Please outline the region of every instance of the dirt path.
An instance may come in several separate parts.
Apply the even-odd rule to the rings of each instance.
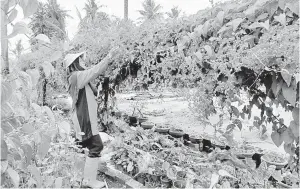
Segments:
[[[182,97],[178,97],[176,98],[148,99],[140,101],[145,103],[145,107],[141,112],[161,111],[165,112],[163,116],[148,116],[150,121],[156,124],[169,124],[174,127],[183,129],[186,132],[191,134],[196,133],[202,135],[206,134],[212,136],[214,135],[214,128],[208,125],[204,125],[199,121],[195,115],[193,115],[188,106],[188,102]],[[252,119],[248,120],[243,120],[243,127],[242,131],[235,129],[233,133],[235,141],[239,142],[246,141],[252,145],[259,147],[265,150],[277,151],[285,154],[283,147],[283,145],[278,148],[278,147],[274,145],[270,136],[272,130],[271,125],[267,125],[267,129],[268,131],[265,135],[263,141],[260,137],[260,132],[258,129],[254,129],[250,132],[248,127],[253,123]],[[131,116],[133,109],[132,103],[137,102],[134,100],[127,100],[132,97],[136,96],[136,93],[130,93],[126,94],[117,94],[118,103],[118,109],[123,112],[125,112]],[[292,118],[291,119],[291,114],[280,109],[276,109],[277,113],[280,113],[283,118],[285,119],[285,123],[288,124]],[[214,115],[209,118],[211,123],[215,123],[218,122],[218,115]],[[253,116],[259,116],[260,112],[259,110],[254,108],[252,112],[253,112]],[[169,96],[173,93],[167,91],[162,94]],[[228,119],[224,124],[225,129],[229,122],[229,121]]]

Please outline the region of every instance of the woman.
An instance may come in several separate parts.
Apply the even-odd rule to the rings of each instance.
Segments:
[[[77,139],[82,140],[82,148],[89,148],[89,153],[85,163],[84,172],[84,184],[93,188],[101,188],[105,186],[105,182],[101,182],[96,179],[99,160],[100,154],[103,149],[103,145],[97,127],[97,103],[95,99],[97,92],[92,86],[92,85],[89,83],[100,75],[104,73],[108,66],[115,51],[115,48],[109,52],[108,56],[103,59],[100,63],[93,67],[88,69],[84,69],[80,64],[86,53],[83,52],[75,54],[68,54],[65,59],[66,66],[68,77],[68,91],[71,96],[73,101],[71,114]]]

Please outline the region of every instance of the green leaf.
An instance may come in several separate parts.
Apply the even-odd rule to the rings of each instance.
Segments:
[[[272,1],[268,3],[267,7],[266,7],[271,18],[273,16],[275,12],[278,8],[278,2],[276,1]]]
[[[290,87],[289,88],[285,82],[282,87],[282,90],[284,98],[293,106],[295,106],[296,101],[296,97],[297,93],[293,86]]]
[[[35,103],[31,103],[31,107],[33,108],[35,112],[38,117],[41,117],[42,113],[42,110],[40,106]]]
[[[15,161],[18,161],[22,159],[20,153],[17,151],[13,151],[13,153],[12,153]]]
[[[279,0],[278,3],[278,7],[283,10],[285,10],[285,5],[286,1],[285,3],[286,0]]]
[[[70,124],[66,121],[62,121],[64,122],[60,122],[58,125],[60,129],[60,132],[68,134],[70,133],[70,128],[71,130]]]
[[[272,132],[271,137],[275,145],[278,147],[283,143],[283,139],[279,133],[275,131],[276,132]]]
[[[23,71],[18,71],[18,75],[22,82],[24,87],[27,89],[32,89],[32,83],[30,75]]]
[[[13,92],[10,83],[2,81],[1,84],[1,105],[5,102],[9,100],[10,99]]]
[[[10,8],[16,5],[17,1],[16,3],[16,0],[9,0],[9,7]],[[0,0],[3,1],[8,1],[8,0]]]
[[[294,136],[292,130],[289,128],[288,128],[280,135],[282,135],[283,141],[287,144],[289,144],[293,142],[294,140]]]
[[[228,177],[237,179],[235,178],[237,177],[235,177],[229,173],[225,170],[222,169],[218,171],[218,174],[223,177]]]
[[[19,149],[17,148],[21,147],[21,142],[20,137],[16,134],[14,134],[9,137],[9,138],[12,142],[16,149]]]
[[[19,188],[20,178],[18,173],[10,167],[7,169],[7,172],[10,177],[15,188]]]
[[[263,123],[262,128],[261,134],[264,135],[267,131],[266,127]]]
[[[231,107],[232,111],[234,115],[238,118],[240,114],[238,109],[236,107],[232,106]]]
[[[49,77],[55,70],[53,66],[50,62],[44,62],[42,65],[42,66],[44,69],[44,70],[46,77]]]
[[[269,20],[264,21],[266,22],[255,22],[248,27],[250,29],[254,29],[263,27],[264,28],[267,30],[269,30]]]
[[[40,140],[42,140],[38,148],[38,152],[37,154],[41,160],[44,159],[44,158],[48,152],[48,151],[50,147],[51,138],[47,135],[43,135],[42,139]]]
[[[39,78],[40,77],[39,72],[37,69],[27,69],[26,72],[30,75],[33,87],[34,85],[35,87],[37,83]]]
[[[14,117],[10,119],[9,118],[7,122],[11,124],[10,125],[14,127],[16,130],[20,125],[21,127],[21,124],[18,118],[16,117]]]
[[[231,24],[234,32],[235,32],[239,26],[244,20],[243,18],[237,18],[233,20],[232,19]]]
[[[272,83],[272,89],[275,96],[276,97],[277,97],[279,93],[282,88],[283,82],[283,80],[281,80],[278,82],[275,80],[273,80],[274,84],[274,86]],[[276,84],[276,88],[275,85],[275,83]],[[276,81],[276,83],[274,82]]]
[[[1,103],[1,117],[4,118],[4,117],[6,118],[11,116],[11,114],[15,113],[14,109],[13,108],[10,104],[9,102],[4,102],[6,103]]]
[[[33,165],[29,165],[28,168],[29,172],[30,172],[37,182],[37,187],[41,187],[42,179],[40,171],[34,164]]]
[[[1,157],[1,161],[7,160],[8,150],[8,148],[6,142],[3,140],[1,140],[1,155],[0,153]]]
[[[268,13],[264,13],[260,15],[256,18],[256,21],[264,20],[264,19],[268,18],[269,13],[268,15]]]
[[[221,12],[218,12],[217,16],[216,16],[218,21],[222,26],[223,22],[224,16],[224,11],[219,11]]]
[[[248,6],[249,8],[245,11],[244,12],[247,16],[255,14],[256,10],[258,10],[262,8],[268,1],[271,1],[269,0],[258,0],[260,1],[256,1],[253,5]]]
[[[211,46],[207,45],[206,45],[203,47],[206,51],[208,56],[211,57],[213,53]]]
[[[19,34],[25,34],[29,33],[30,30],[28,28],[26,23],[21,21],[18,22],[14,25],[12,33],[7,36],[7,38],[10,38],[14,37]]]
[[[22,131],[26,134],[31,134],[35,132],[35,128],[31,125],[33,123],[27,123],[22,126]]]
[[[298,122],[292,121],[290,123],[289,129],[290,129],[292,133],[296,138],[299,137],[299,124],[296,123]]]
[[[288,8],[294,13],[299,16],[299,1],[297,0],[292,1],[294,2],[290,2],[286,4],[287,9]]]
[[[26,158],[26,164],[30,164],[32,158],[33,152],[33,151],[30,145],[28,144],[23,144],[25,145],[21,145],[23,146],[21,147],[23,151]]]
[[[226,129],[226,133],[231,133],[235,127],[237,125],[233,124],[229,124]]]
[[[242,123],[239,119],[235,119],[233,123],[236,125],[237,125],[237,126],[241,131],[242,129]]]
[[[222,33],[232,28],[228,27],[230,26],[225,25],[223,26],[222,26],[218,32],[219,33],[217,34]]]
[[[219,179],[219,175],[214,173],[213,173],[211,177],[211,181],[209,189],[210,188],[211,189],[218,183]]]
[[[268,31],[270,26],[269,22],[270,24],[270,22],[268,18],[265,22],[260,22],[260,25],[266,29]]]
[[[292,112],[292,114],[293,118],[296,123],[299,123],[299,108],[295,107]]]
[[[13,128],[9,122],[3,122],[1,123],[1,127],[3,130],[4,134],[5,134],[9,133],[13,131]]]
[[[131,160],[127,166],[127,172],[131,172],[132,171],[134,167],[133,166],[133,162]]]
[[[244,119],[245,119],[245,113],[240,113],[241,118]]]
[[[52,125],[56,124],[55,123],[55,118],[53,113],[51,109],[47,106],[43,106],[42,108],[44,113],[45,111],[48,116],[50,120]]]
[[[170,164],[166,161],[164,161],[162,165],[162,169],[166,171],[170,168]]]
[[[34,38],[44,43],[49,43],[50,44],[51,43],[50,40],[46,35],[42,34],[39,34]]]
[[[204,24],[202,29],[202,33],[204,37],[207,37],[207,35],[210,25],[209,20],[207,20]]]
[[[62,186],[63,177],[59,177],[55,179],[55,188],[61,188]]]
[[[6,21],[5,25],[12,22],[17,16],[18,12],[15,8],[14,8],[10,13],[8,17],[7,22]]]
[[[167,177],[172,180],[175,180],[176,178],[176,172],[175,168],[171,167],[169,167],[169,169],[167,171]]]
[[[282,78],[283,78],[287,85],[289,87],[291,83],[292,78],[292,74],[291,76],[288,71],[284,69],[283,69],[281,73]]]
[[[286,17],[285,13],[283,13],[277,16],[274,16],[274,19],[279,22],[282,26],[286,26]]]
[[[284,149],[286,153],[293,155],[294,153],[292,150],[292,144],[290,143],[286,143],[288,144],[284,144]]]
[[[198,52],[194,53],[199,61],[200,62],[202,62],[203,57],[202,59],[202,53],[200,51],[196,51]]]
[[[279,171],[275,171],[272,175],[274,178],[275,179],[279,182],[281,182],[283,179],[281,172],[281,170],[277,170]]]
[[[36,0],[20,0],[20,6],[21,6],[23,10],[24,18],[26,18],[30,16],[36,12],[38,8],[38,1]]]
[[[185,57],[186,64],[191,65],[192,61],[191,57],[189,56],[187,57]]]
[[[61,57],[62,59],[63,53],[62,51],[55,51],[50,58],[49,62],[51,62],[59,60]]]

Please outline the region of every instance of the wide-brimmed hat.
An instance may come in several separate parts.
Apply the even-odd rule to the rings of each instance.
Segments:
[[[66,68],[68,68],[78,57],[82,57],[84,60],[86,56],[86,52],[84,51],[79,53],[73,54],[67,54],[64,60]]]

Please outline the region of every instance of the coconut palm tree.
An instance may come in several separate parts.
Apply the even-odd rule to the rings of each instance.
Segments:
[[[59,5],[56,0],[49,0],[45,3],[39,2],[38,9],[31,19],[29,26],[33,32],[33,36],[35,36],[39,34],[44,34],[50,38],[51,38],[55,37],[63,40],[67,38],[66,29],[65,30],[66,25],[65,21],[67,17],[72,17],[67,13],[68,11],[67,10],[63,10]]]
[[[182,10],[178,9],[178,5],[177,7],[173,7],[171,10],[171,12],[168,12],[166,13],[168,17],[174,19],[178,18],[181,11]]]
[[[128,20],[128,0],[124,0],[124,19],[127,20]]]
[[[143,16],[139,19],[146,20],[153,20],[161,18],[163,15],[160,11],[162,7],[158,4],[159,5],[156,5],[154,0],[145,0],[142,5],[143,6],[143,10],[139,10],[139,13]]]
[[[92,24],[97,16],[97,13],[100,8],[105,6],[103,5],[99,5],[99,6],[97,5],[95,0],[87,0],[87,4],[86,2],[85,5],[84,10],[86,11],[86,15],[84,19],[87,22],[92,22]]]
[[[18,60],[21,55],[24,49],[23,44],[22,46],[22,41],[20,38],[17,42],[15,47],[12,51],[17,58]]]

